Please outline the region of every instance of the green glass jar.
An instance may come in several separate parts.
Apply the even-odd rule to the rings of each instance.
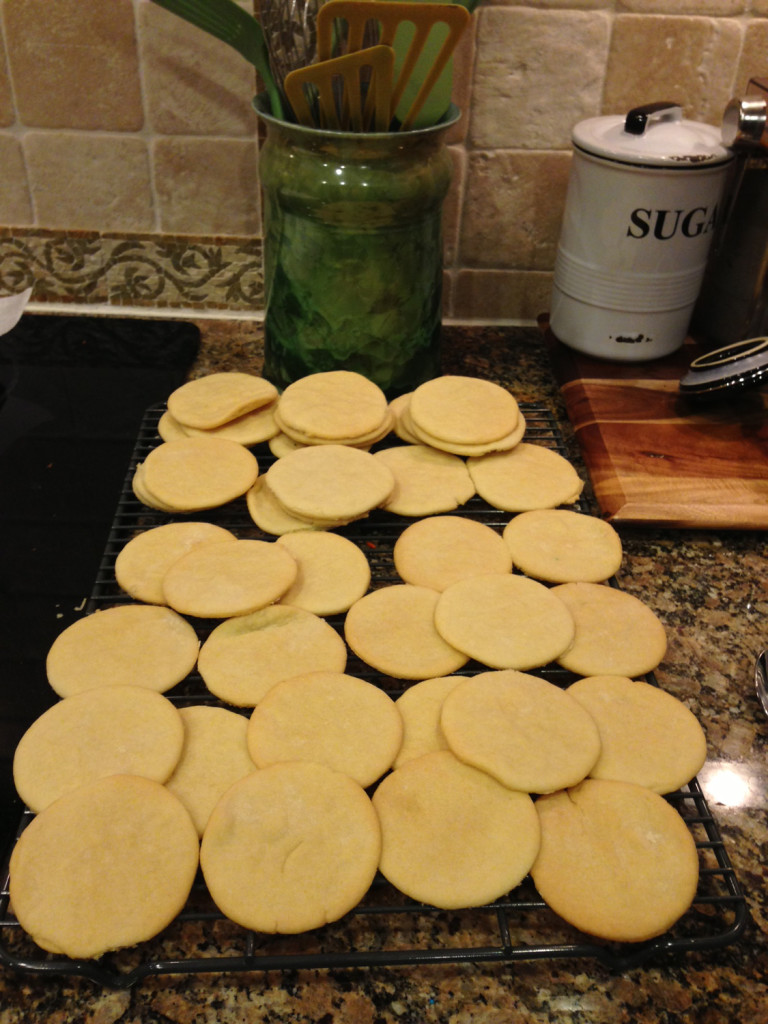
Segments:
[[[443,259],[442,207],[450,182],[452,166],[444,141],[446,131],[460,116],[455,106],[438,126],[408,132],[364,133],[323,131],[287,123],[271,117],[267,100],[262,96],[255,98],[256,109],[268,128],[259,163],[264,199],[264,254],[266,302],[264,375],[280,388],[309,373],[339,369],[355,370],[374,381],[392,398],[439,374]]]

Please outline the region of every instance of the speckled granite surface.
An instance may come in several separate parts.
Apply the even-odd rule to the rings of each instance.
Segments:
[[[622,530],[625,557],[620,579],[623,588],[642,597],[663,618],[669,632],[669,651],[655,675],[662,686],[685,701],[701,720],[708,738],[709,761],[698,777],[725,841],[732,865],[745,892],[752,919],[741,939],[725,948],[684,953],[623,972],[611,972],[593,960],[531,960],[510,965],[472,964],[233,975],[166,976],[148,980],[127,991],[102,990],[86,980],[41,978],[0,971],[0,1024],[23,1022],[86,1022],[90,1024],[238,1024],[244,1022],[387,1024],[546,1023],[625,1024],[766,1024],[768,1017],[768,724],[756,700],[752,679],[754,656],[768,640],[768,534]],[[573,462],[584,471],[549,366],[540,332],[532,329],[461,328],[445,327],[444,371],[485,375],[508,385],[522,401],[544,401],[558,416]],[[260,326],[254,323],[203,322],[203,343],[193,375],[224,368],[258,370],[261,362]]]

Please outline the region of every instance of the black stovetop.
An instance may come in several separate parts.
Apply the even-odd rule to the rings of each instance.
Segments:
[[[12,759],[16,744],[30,723],[57,699],[45,677],[45,656],[57,634],[82,614],[84,602],[91,592],[138,430],[147,407],[162,401],[184,380],[198,349],[199,333],[194,325],[178,321],[104,317],[27,314],[12,331],[0,338],[0,684],[0,847],[4,847],[15,831],[21,809],[12,783]]]

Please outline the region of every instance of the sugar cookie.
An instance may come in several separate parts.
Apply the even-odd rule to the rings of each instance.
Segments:
[[[375,453],[375,458],[384,464],[393,474],[395,481],[395,489],[383,507],[388,511],[405,516],[425,516],[453,510],[468,501],[475,494],[475,488],[465,464],[459,457],[420,444],[399,446],[382,449]]]
[[[468,459],[467,465],[478,494],[494,507],[511,512],[518,512],[575,503],[583,488],[583,482],[571,464],[558,452],[536,444],[521,442],[509,451],[495,452]]]
[[[250,539],[237,539],[233,542],[213,542],[196,546],[172,564],[163,577],[163,592],[168,605],[183,614],[203,618],[225,618],[254,612],[278,600],[297,579],[298,565],[287,549],[273,542]]]
[[[514,888],[527,874],[538,852],[540,828],[535,807],[529,795],[503,786],[487,774],[459,761],[448,751],[438,751],[409,761],[384,778],[371,798],[380,820],[382,836],[380,871],[396,887],[411,898],[446,910],[487,904]]]
[[[241,707],[256,706],[272,686],[283,679],[313,671],[343,672],[346,668],[347,650],[343,640],[333,627],[323,619],[302,609],[276,604],[250,615],[228,619],[216,626],[202,646],[198,662],[199,671],[209,690],[225,702]]]
[[[512,568],[512,556],[501,535],[480,521],[458,516],[434,516],[417,521],[406,528],[394,543],[393,556],[397,572],[404,581],[442,591],[451,584],[468,577],[495,573],[508,574]]]
[[[185,678],[194,668],[200,643],[194,628],[177,612],[164,606],[137,604],[127,604],[96,611],[73,623],[57,636],[47,653],[46,668],[49,683],[58,695],[64,697],[99,686],[127,684],[142,686],[163,694]]]
[[[203,836],[200,858],[203,875],[214,902],[224,914],[243,927],[264,933],[300,933],[339,919],[361,900],[375,877],[381,846],[378,818],[365,791],[348,776],[316,763],[286,762],[258,770],[230,788],[214,809]]]
[[[94,688],[67,697],[53,705],[32,723],[16,746],[13,762],[13,776],[18,795],[32,811],[38,812],[66,793],[98,778],[116,774],[140,775],[162,783],[169,778],[181,756],[183,740],[183,725],[178,709],[160,693],[138,686],[119,685]]]
[[[606,584],[576,582],[563,584],[552,588],[552,593],[567,606],[575,622],[575,634],[572,646],[556,658],[564,668],[582,676],[607,674],[622,675],[633,678],[651,671],[661,662],[666,652],[666,633],[663,625],[654,612],[639,599],[628,593]]]
[[[141,489],[151,507],[182,512],[192,512],[220,506],[244,494],[254,483],[258,475],[258,463],[254,455],[239,443],[225,438],[196,436],[162,443],[150,451],[142,464],[138,467],[141,471]]]
[[[388,419],[388,403],[383,391],[374,383],[359,373],[343,370],[336,370],[307,375],[289,384],[281,395],[278,410],[278,420],[284,432],[302,442],[311,439],[340,443],[348,439],[377,433]]]
[[[460,444],[484,444],[496,441],[511,432],[517,425],[519,410],[516,400],[506,389],[496,383],[478,378],[456,375],[444,375],[421,384],[412,392],[408,408],[410,421],[416,433],[421,430],[437,439]]]
[[[694,839],[680,815],[663,797],[642,786],[621,782],[587,779],[576,787],[540,798],[535,804],[541,823],[541,848],[530,872],[538,892],[554,911],[579,930],[615,942],[642,942],[665,932],[687,911],[695,896],[698,880],[698,857]]]
[[[195,827],[181,803],[160,783],[134,775],[113,775],[79,787],[55,801],[31,821],[16,843],[10,859],[10,900],[19,923],[42,949],[74,958],[97,958],[109,950],[129,947],[153,938],[177,916],[189,895],[198,868],[199,846]]]
[[[360,547],[342,535],[326,532],[293,532],[278,538],[276,543],[285,548],[298,564],[297,578],[281,599],[281,603],[302,608],[322,617],[343,613],[368,590],[371,578],[370,564]]]
[[[365,663],[381,672],[399,679],[423,679],[438,675],[451,674],[466,664],[468,657],[454,647],[437,632],[434,622],[435,609],[439,595],[435,590],[408,584],[397,584],[372,591],[351,606],[346,617],[344,631],[347,644]]]
[[[180,800],[190,815],[200,837],[202,835],[211,813],[217,802],[230,786],[257,769],[248,752],[247,735],[248,720],[243,714],[216,706],[198,704],[179,708],[179,714],[183,727],[183,748],[176,768],[166,783],[167,788]]]
[[[567,651],[573,641],[575,630],[573,618],[568,608],[553,591],[538,582],[519,575],[493,574],[465,578],[449,585],[441,594],[435,609],[435,627],[446,642],[482,664],[495,669],[511,668],[525,670],[546,665]]]
[[[202,429],[216,428],[251,411],[273,402],[277,397],[277,388],[263,377],[235,371],[222,371],[188,381],[172,392],[167,401],[168,410],[177,422],[184,426]]]
[[[402,720],[393,700],[381,689],[371,683],[344,673],[314,672],[284,680],[272,687],[252,713],[248,726],[247,740],[252,759],[260,768],[283,761],[313,761],[347,774],[365,788],[370,786],[390,768],[400,747],[403,729]]]
[[[235,535],[225,528],[211,523],[186,521],[169,523],[143,531],[130,539],[118,553],[115,562],[115,576],[119,586],[137,601],[153,604],[165,604],[162,580],[171,565],[195,546],[214,541],[235,541]]]
[[[269,487],[280,504],[292,515],[309,520],[349,521],[367,515],[371,510],[384,504],[394,489],[395,481],[391,471],[368,452],[342,445],[328,444],[302,448],[279,459],[269,469]]]
[[[520,513],[512,518],[503,531],[503,537],[511,552],[514,563],[520,571],[534,578],[555,583],[579,581],[602,582],[614,575],[620,568],[622,559],[622,544],[619,534],[607,521],[567,509],[539,509]]]
[[[566,690],[593,716],[601,736],[601,754],[590,772],[591,777],[638,783],[662,794],[673,792],[691,780],[704,765],[706,758],[706,736],[695,715],[678,699],[654,685],[622,676],[589,676],[578,680]]]
[[[440,726],[440,717],[444,698],[465,678],[459,675],[451,675],[430,678],[410,685],[395,701],[403,723],[403,738],[393,766],[399,767],[406,762],[427,753],[449,748]]]
[[[446,696],[441,711],[440,726],[448,746],[461,760],[487,772],[507,787],[531,793],[546,793],[574,785],[586,777],[598,758],[601,749],[598,729],[590,714],[573,697],[556,685],[534,675],[509,670],[482,673],[466,679]]]

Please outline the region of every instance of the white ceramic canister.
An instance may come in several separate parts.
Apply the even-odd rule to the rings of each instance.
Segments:
[[[555,268],[549,325],[557,338],[576,350],[614,361],[641,361],[665,356],[682,346],[701,285],[732,153],[722,144],[720,128],[683,119],[680,106],[669,103],[655,103],[633,109],[626,116],[610,115],[581,121],[572,131],[573,157]]]

